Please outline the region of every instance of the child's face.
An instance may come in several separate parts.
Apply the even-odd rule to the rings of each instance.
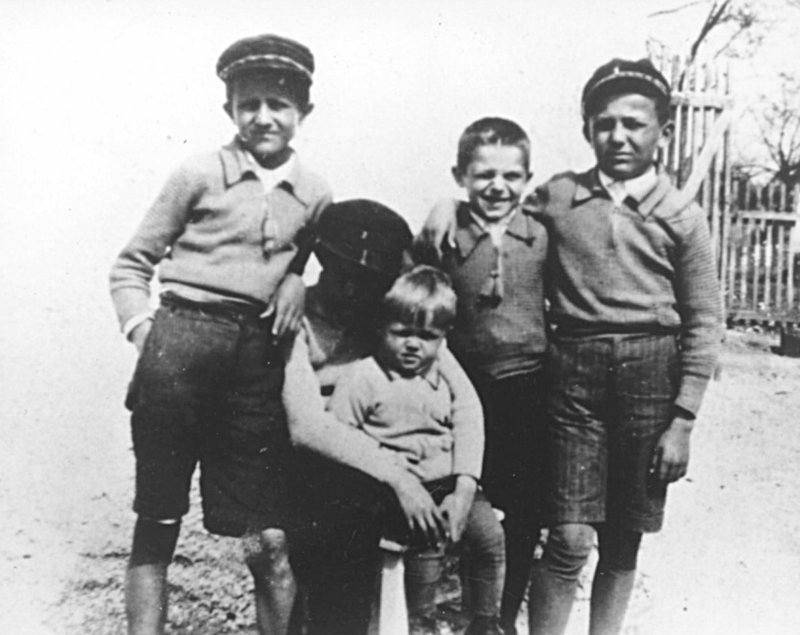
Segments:
[[[268,78],[257,75],[241,75],[233,79],[230,102],[226,106],[226,110],[239,131],[239,136],[243,144],[264,167],[276,167],[281,164],[288,158],[290,151],[290,143],[295,135],[297,128],[309,110],[301,107],[286,90]]]
[[[381,359],[394,370],[405,376],[421,375],[427,371],[435,359],[445,336],[445,331],[428,324],[422,327],[402,322],[391,322],[382,330]]]
[[[471,161],[463,172],[454,167],[453,173],[457,183],[465,189],[474,211],[490,222],[500,220],[511,212],[517,205],[530,177],[524,151],[518,147],[509,145],[484,145],[476,148]]]
[[[663,124],[658,121],[655,99],[644,95],[632,93],[609,96],[588,122],[587,137],[593,147],[598,165],[602,171],[614,179],[623,180],[632,179],[646,172],[654,162],[658,148],[667,142],[672,132],[672,124],[668,122]]]

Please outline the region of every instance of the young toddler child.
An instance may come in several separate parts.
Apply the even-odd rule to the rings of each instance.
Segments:
[[[500,633],[498,616],[505,561],[502,529],[486,497],[478,486],[483,450],[483,431],[477,420],[466,421],[466,425],[453,425],[453,394],[438,368],[438,353],[456,313],[456,298],[447,276],[433,267],[421,266],[399,277],[383,299],[379,316],[380,341],[376,355],[356,362],[348,375],[338,382],[330,403],[330,409],[340,420],[360,429],[380,441],[381,445],[405,456],[437,503],[447,525],[449,542],[465,542],[472,556],[471,596],[474,615],[466,633]],[[435,588],[443,570],[444,544],[434,535],[424,535],[420,527],[402,522],[403,516],[398,513],[389,528],[390,536],[415,547],[407,558],[407,589],[410,616],[429,632],[435,632]]]
[[[303,44],[275,35],[263,35],[236,41],[218,58],[217,75],[225,82],[227,98],[224,107],[238,131],[233,141],[219,150],[189,159],[174,172],[114,265],[110,277],[112,298],[123,332],[141,352],[128,397],[136,462],[135,531],[126,582],[127,609],[130,633],[162,633],[166,619],[167,569],[173,555],[182,516],[188,511],[190,478],[199,463],[205,527],[214,534],[247,537],[247,563],[254,578],[258,625],[262,633],[285,633],[295,590],[283,531],[287,520],[285,465],[290,445],[281,397],[284,369],[277,338],[296,327],[301,316],[304,290],[300,276],[312,243],[311,229],[318,214],[331,201],[327,184],[300,164],[290,144],[298,127],[312,109],[309,97],[315,58]],[[149,305],[150,283],[157,269],[162,291],[160,305],[153,315]]]

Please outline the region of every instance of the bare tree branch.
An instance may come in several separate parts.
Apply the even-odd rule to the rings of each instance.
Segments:
[[[660,10],[652,13],[647,16],[649,18],[672,14],[677,13],[693,6],[696,6],[700,4],[705,4],[701,0],[697,0],[699,1],[690,2],[675,8]]]

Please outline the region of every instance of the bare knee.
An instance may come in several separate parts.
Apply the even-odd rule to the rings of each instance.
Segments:
[[[244,537],[245,560],[257,584],[268,581],[271,585],[290,584],[294,581],[290,564],[288,540],[284,531],[279,529],[268,529],[258,533],[249,535]]]

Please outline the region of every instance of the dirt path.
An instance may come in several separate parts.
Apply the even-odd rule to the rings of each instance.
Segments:
[[[132,519],[129,508],[132,469],[126,415],[120,404],[133,357],[109,331],[65,346],[65,334],[78,332],[83,325],[67,322],[35,343],[15,339],[0,360],[4,389],[0,401],[6,424],[0,459],[0,513],[3,519],[0,547],[0,633],[116,633],[124,630],[121,584]],[[665,530],[644,540],[640,573],[625,632],[629,635],[694,634],[751,634],[788,635],[800,632],[800,607],[795,596],[800,584],[800,489],[796,485],[800,454],[800,360],[780,357],[769,351],[775,340],[762,335],[728,332],[721,379],[712,383],[694,438],[690,476],[671,490]],[[251,632],[252,617],[246,577],[236,563],[236,545],[204,536],[194,515],[186,523],[172,577],[174,632],[200,633]],[[571,622],[569,634],[585,633],[588,603],[583,592]],[[45,313],[37,319],[11,314],[21,333],[42,327],[54,317]]]

